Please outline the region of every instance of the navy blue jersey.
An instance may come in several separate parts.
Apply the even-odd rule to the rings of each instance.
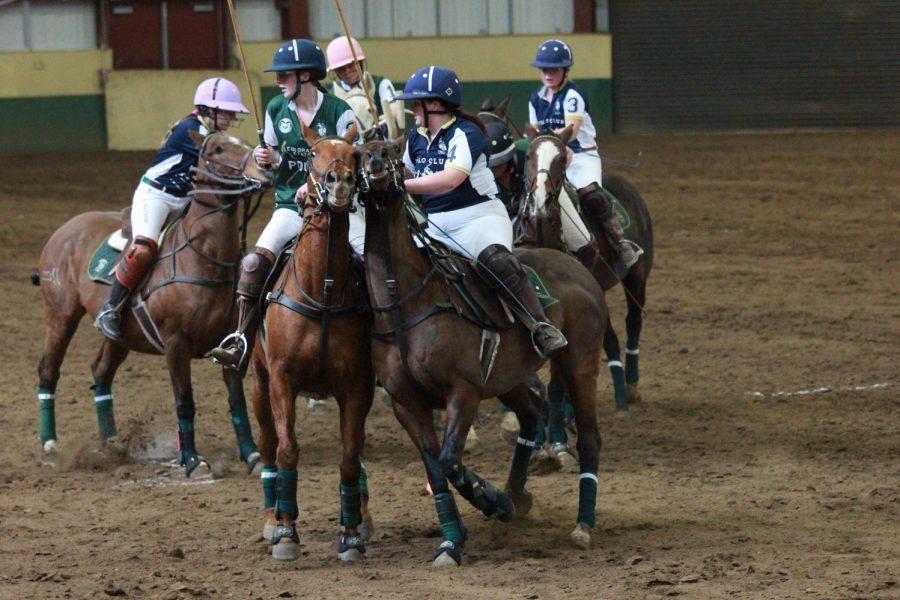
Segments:
[[[199,155],[199,150],[190,136],[189,132],[194,131],[206,136],[209,132],[197,115],[190,115],[179,122],[172,128],[158,151],[152,166],[146,172],[144,176],[166,187],[166,191],[177,197],[184,197],[193,185],[193,175],[190,171],[191,167],[196,165]]]
[[[596,131],[589,112],[590,108],[586,95],[581,88],[571,82],[567,82],[562,88],[554,92],[545,86],[531,95],[529,103],[529,122],[540,130],[554,131],[564,128],[566,117],[581,121],[577,137],[569,142],[568,146],[575,152],[580,152],[587,148],[596,148]]]
[[[429,144],[428,131],[424,127],[410,132],[404,156],[404,165],[417,178],[451,168],[465,172],[468,176],[461,184],[451,191],[441,194],[423,195],[426,211],[432,213],[459,209],[497,198],[497,189],[493,174],[487,164],[489,142],[486,136],[477,125],[468,120],[453,118],[439,130]]]

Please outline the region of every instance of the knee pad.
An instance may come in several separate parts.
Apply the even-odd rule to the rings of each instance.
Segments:
[[[483,276],[491,287],[497,288],[501,287],[501,282],[512,289],[516,289],[526,277],[525,273],[518,260],[509,249],[500,244],[492,244],[483,250],[478,256],[479,266]]]
[[[602,221],[607,219],[612,216],[612,209],[611,204],[603,191],[597,183],[595,182],[577,190],[579,201],[584,211],[590,216]]]
[[[241,260],[241,267],[240,276],[237,287],[237,293],[242,296],[249,297],[257,297],[261,294],[262,288],[273,264],[274,258],[270,252],[264,248],[255,247],[253,251],[249,253]]]
[[[116,277],[123,286],[132,290],[140,281],[149,268],[154,262],[158,254],[158,246],[156,241],[139,235],[132,241],[118,265],[116,271]]]

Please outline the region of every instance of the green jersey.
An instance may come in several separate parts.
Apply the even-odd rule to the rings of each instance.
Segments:
[[[307,182],[308,173],[307,162],[309,154],[309,146],[303,137],[296,104],[280,95],[272,99],[267,106],[265,124],[265,140],[267,144],[278,149],[281,155],[281,162],[276,171],[275,180],[276,209],[287,208],[297,211],[299,210],[294,200],[298,188]],[[318,92],[317,108],[313,120],[308,126],[321,137],[343,135],[355,122],[354,114],[347,103],[336,97]]]

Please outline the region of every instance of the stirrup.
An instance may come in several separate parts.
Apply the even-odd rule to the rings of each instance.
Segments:
[[[120,307],[108,305],[99,312],[92,325],[112,341],[119,341],[121,338],[121,331],[119,331],[119,335],[115,336],[110,333],[106,327],[108,318],[111,314],[116,321],[121,321]]]
[[[244,333],[239,330],[226,336],[219,345],[219,346],[210,353],[214,363],[219,364],[225,369],[239,370],[240,366],[243,364],[248,352],[248,343]],[[227,347],[230,341],[235,341],[235,346],[241,349],[240,359],[234,364],[227,364],[219,360],[213,353],[217,350],[230,351]]]
[[[640,257],[644,252],[642,248],[636,243],[630,240],[623,238],[619,247],[627,245],[631,249],[633,253],[632,258],[628,263],[623,263],[623,266],[626,272],[638,261]]]

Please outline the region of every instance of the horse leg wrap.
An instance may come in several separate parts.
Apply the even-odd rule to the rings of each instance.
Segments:
[[[566,398],[566,391],[564,385],[553,378],[548,385],[548,418],[549,440],[551,444],[561,443],[566,444],[568,440],[565,428],[565,411],[564,406]]]
[[[257,446],[253,440],[251,428],[248,415],[246,408],[230,410],[231,419],[234,429],[241,459],[245,460],[252,454],[257,451]]]
[[[627,410],[627,392],[625,370],[621,361],[620,355],[617,351],[608,355],[608,367],[613,381],[615,401],[617,410]]]
[[[297,488],[298,472],[295,470],[283,470],[279,469],[277,473],[276,484],[276,519],[288,518],[291,521],[295,521],[299,513],[297,502]]]
[[[533,452],[536,447],[539,447],[534,439],[529,439],[520,435],[515,446],[514,451],[513,458],[508,479],[509,488],[513,490],[523,490],[527,479],[528,467]],[[531,437],[536,439],[536,434],[533,433]]]
[[[276,465],[268,465],[262,467],[260,475],[263,492],[264,509],[274,509],[276,505],[276,480],[278,471]]]
[[[133,240],[116,268],[116,277],[125,288],[132,290],[140,283],[147,271],[154,262],[158,254],[158,246],[156,241],[139,235]]]
[[[633,384],[639,381],[638,361],[639,355],[639,340],[641,325],[640,319],[636,319],[634,323],[626,323],[629,329],[626,346],[626,365],[625,367],[627,383]]]
[[[188,458],[197,456],[197,452],[195,446],[195,439],[194,418],[178,418],[178,447],[180,459],[182,464],[187,464]]]
[[[598,479],[596,473],[586,472],[582,472],[579,477],[579,500],[578,517],[577,522],[586,524],[591,528],[595,527],[596,517],[596,502],[598,483]]]
[[[111,390],[111,385],[107,384],[96,383],[90,387],[93,391],[95,408],[98,421],[99,432],[101,440],[106,440],[116,435],[116,429],[113,406],[113,396]]]
[[[369,493],[368,487],[367,482],[368,484],[367,472],[364,458],[361,456],[359,457],[360,469],[360,473],[358,486],[359,486],[360,493],[364,496],[368,497]]]
[[[482,512],[485,516],[490,517],[504,511],[498,500],[498,494],[491,484],[463,465],[459,465],[458,471],[449,478],[450,482],[458,492],[476,508]]]
[[[455,500],[451,492],[443,492],[435,495],[434,500],[440,524],[443,534],[445,540],[453,542],[456,545],[462,545],[466,539],[466,530],[462,524]]]
[[[359,486],[348,486],[342,483],[340,485],[340,524],[345,527],[350,526],[356,526],[360,524],[362,520],[361,513],[361,495]]]
[[[39,386],[37,395],[39,404],[39,433],[40,441],[42,445],[48,441],[57,439],[55,420],[55,387],[51,387]]]

